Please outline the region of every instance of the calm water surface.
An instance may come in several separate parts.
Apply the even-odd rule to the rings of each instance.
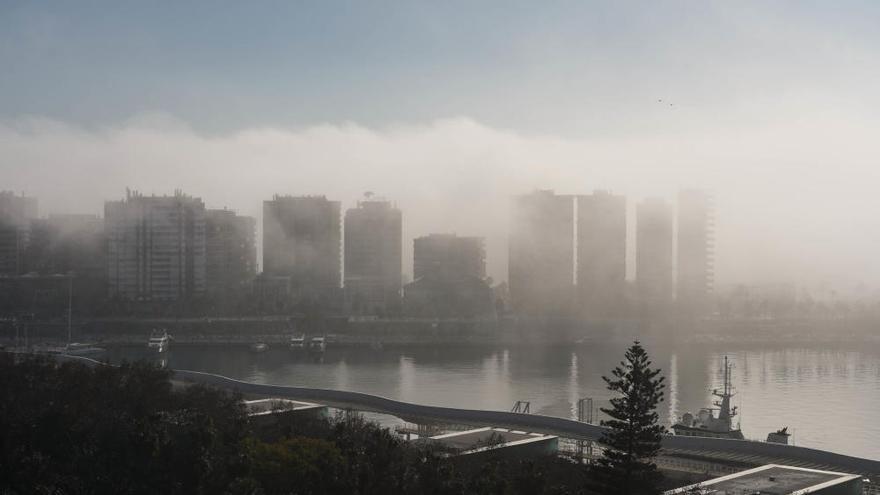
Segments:
[[[597,344],[588,346],[535,348],[519,347],[414,347],[377,350],[363,349],[329,349],[320,361],[279,348],[257,355],[242,347],[175,347],[164,357],[168,367],[212,372],[257,383],[306,386],[363,392],[415,403],[481,409],[509,410],[517,400],[530,401],[532,413],[575,418],[577,399],[591,396],[597,406],[606,404],[609,397],[601,378],[621,359],[625,344]],[[668,385],[666,401],[661,405],[661,417],[664,424],[686,412],[710,405],[712,388],[721,387],[723,356],[728,356],[734,364],[735,405],[741,408],[741,426],[747,438],[762,439],[771,431],[788,425],[795,444],[880,460],[880,345],[829,348],[789,346],[718,346],[648,346],[656,366],[662,367]],[[113,349],[111,360],[153,357],[140,347]]]

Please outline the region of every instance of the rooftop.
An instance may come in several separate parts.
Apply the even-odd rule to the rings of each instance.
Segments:
[[[821,489],[859,479],[860,475],[855,475],[787,466],[777,465],[767,465],[703,482],[696,485],[692,485],[666,492],[667,495],[680,494],[752,494],[759,493],[763,495],[795,495],[815,492]]]
[[[300,411],[312,409],[320,409],[326,407],[319,404],[276,398],[264,399],[246,401],[244,403],[249,416],[258,416],[272,414],[277,412],[296,411]]]
[[[485,427],[461,432],[457,432],[431,437],[431,441],[442,444],[448,447],[465,452],[503,446],[511,446],[538,441],[554,439],[556,437],[535,433],[530,433],[499,428]]]

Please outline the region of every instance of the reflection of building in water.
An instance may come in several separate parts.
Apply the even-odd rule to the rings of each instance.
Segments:
[[[577,291],[581,312],[592,317],[602,317],[619,316],[623,310],[626,272],[626,200],[624,196],[614,195],[604,191],[597,191],[590,195],[577,196]]]
[[[509,242],[509,288],[513,310],[524,314],[563,313],[570,311],[572,302],[574,270],[574,204],[572,196],[555,194],[548,190],[540,190],[526,195],[515,196],[513,203]]]
[[[713,263],[714,221],[712,197],[700,190],[682,190],[678,197],[677,224],[677,302],[680,309],[690,314],[704,314],[708,311],[713,285]]]

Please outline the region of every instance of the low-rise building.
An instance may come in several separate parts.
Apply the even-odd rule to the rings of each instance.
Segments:
[[[320,404],[279,398],[267,398],[245,401],[244,404],[248,418],[255,435],[264,441],[274,441],[289,434],[289,428],[295,422],[304,420],[324,419],[328,418],[328,407]]]
[[[862,495],[862,477],[858,475],[771,464],[714,479],[665,492],[668,495],[703,494],[724,495],[743,494],[796,495],[812,494],[823,495]]]
[[[556,454],[558,450],[558,437],[554,436],[493,427],[485,427],[476,429],[451,433],[430,437],[427,442],[436,445],[454,456],[487,457],[521,458]]]

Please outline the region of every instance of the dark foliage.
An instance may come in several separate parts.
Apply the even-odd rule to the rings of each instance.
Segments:
[[[599,461],[594,472],[603,494],[637,495],[659,494],[662,477],[652,459],[658,454],[665,428],[658,424],[657,404],[663,401],[664,377],[660,376],[660,370],[651,368],[652,363],[645,349],[637,341],[625,352],[625,359],[612,372],[612,378],[603,377],[609,389],[619,395],[611,399],[611,407],[600,409],[612,419],[601,422],[611,429],[599,440],[605,448],[603,457]]]
[[[117,494],[186,493],[221,493],[235,477],[244,473],[247,467],[241,447],[246,431],[246,417],[239,398],[227,393],[196,386],[177,391],[172,389],[167,373],[148,365],[126,364],[118,368],[61,364],[37,358],[27,358],[15,363],[5,359],[0,368],[0,493],[113,493]]]
[[[554,456],[525,460],[484,457],[448,457],[431,446],[412,444],[356,414],[342,414],[330,420],[286,416],[274,441],[263,441],[252,434],[239,396],[200,386],[172,388],[168,372],[143,364],[89,367],[38,358],[9,359],[7,354],[0,367],[0,494],[216,494],[242,495],[321,494],[548,494],[583,493],[588,480],[586,467]]]

